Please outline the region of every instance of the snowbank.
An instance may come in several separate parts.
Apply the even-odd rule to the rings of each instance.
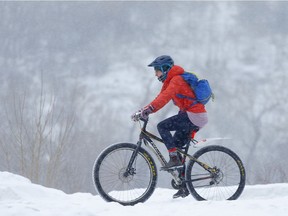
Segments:
[[[132,206],[125,207],[115,203],[108,203],[102,200],[100,196],[94,196],[88,193],[65,194],[64,192],[54,189],[44,187],[39,185],[33,184],[27,179],[23,177],[6,172],[0,172],[0,210],[1,216],[20,216],[50,216],[54,215],[59,216],[115,216],[119,215],[132,216],[145,216],[150,215],[165,216],[190,214],[194,216],[214,215],[218,216],[253,216],[257,215],[266,216],[283,216],[287,215],[288,209],[288,184],[277,184],[265,185],[247,186],[239,199],[235,201],[224,201],[202,202],[196,201],[192,196],[184,199],[171,199],[176,190],[158,188],[147,202]]]

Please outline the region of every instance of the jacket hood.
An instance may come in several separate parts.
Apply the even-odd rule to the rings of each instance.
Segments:
[[[184,73],[184,69],[182,67],[175,65],[170,69],[170,70],[167,75],[167,77],[164,82],[161,90],[162,91],[166,89],[170,82],[173,77],[180,75]]]
[[[171,79],[175,76],[180,75],[184,73],[184,69],[182,67],[175,65],[174,65],[170,70],[167,75],[167,77],[165,81],[164,80],[164,84],[167,83],[169,83]]]

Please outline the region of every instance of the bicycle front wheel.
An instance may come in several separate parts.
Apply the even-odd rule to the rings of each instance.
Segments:
[[[196,152],[193,156],[195,159],[189,161],[187,166],[186,173],[185,177],[187,182],[186,184],[190,192],[196,200],[234,200],[238,198],[241,194],[245,186],[245,182],[246,176],[244,167],[242,162],[238,156],[234,152],[229,149],[222,146],[213,145],[205,147]],[[213,169],[207,170],[208,166]]]
[[[147,151],[142,148],[140,148],[131,168],[127,173],[127,167],[133,152],[134,152],[138,145],[127,143],[119,143],[121,144],[116,144],[109,147],[103,151],[95,162],[93,170],[93,178],[95,187],[99,194],[107,201],[117,202],[123,205],[133,205],[147,200],[151,196],[155,189],[157,180],[157,171],[155,163],[153,159]]]

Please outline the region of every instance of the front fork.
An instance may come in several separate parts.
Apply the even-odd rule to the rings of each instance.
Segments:
[[[132,167],[135,160],[138,154],[139,150],[140,149],[142,144],[142,140],[141,139],[137,142],[137,146],[136,148],[133,152],[130,159],[127,167],[126,170],[123,175],[125,176],[123,177],[128,177],[129,175],[133,175],[137,173],[135,172],[136,170]]]

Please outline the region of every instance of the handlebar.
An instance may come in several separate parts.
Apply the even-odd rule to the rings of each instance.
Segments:
[[[149,119],[149,117],[147,117],[147,119],[142,118],[141,115],[141,111],[137,112],[134,114],[133,120],[136,122],[137,120],[139,122],[140,121],[144,122],[144,124],[142,128],[143,131],[146,131],[146,127],[148,123]]]

